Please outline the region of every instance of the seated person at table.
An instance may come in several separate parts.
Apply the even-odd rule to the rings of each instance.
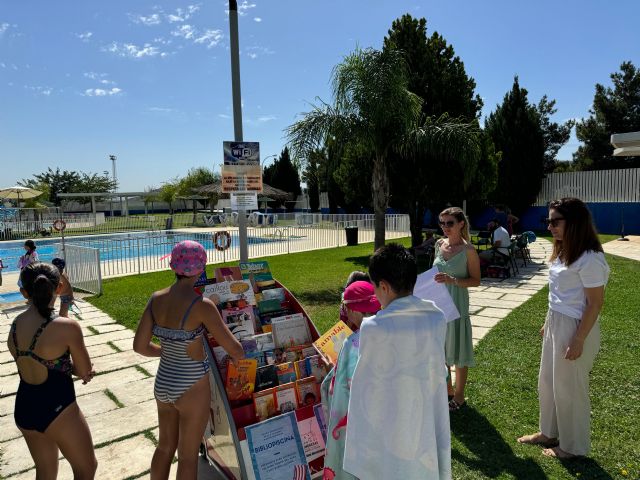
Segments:
[[[510,236],[506,229],[500,225],[498,218],[494,218],[489,224],[488,227],[492,234],[492,245],[491,249],[486,250],[479,252],[480,262],[485,264],[493,262],[497,252],[504,258],[510,254],[508,249],[511,243]]]
[[[424,234],[424,241],[419,245],[414,248],[416,255],[425,254],[430,254],[434,252],[436,240],[434,236],[434,233],[430,231],[426,231]]]
[[[444,344],[447,326],[443,313],[431,301],[419,299],[412,294],[417,277],[417,265],[411,253],[401,245],[392,243],[378,249],[370,259],[369,270],[376,298],[384,308],[374,316],[363,319],[360,330],[358,360],[351,382],[343,469],[359,479],[443,480],[451,478],[450,432]]]

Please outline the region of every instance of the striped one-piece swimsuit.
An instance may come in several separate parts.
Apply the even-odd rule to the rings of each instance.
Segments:
[[[174,403],[194,384],[209,372],[209,364],[207,358],[201,361],[195,360],[188,355],[187,349],[192,342],[201,340],[205,330],[203,325],[189,332],[183,329],[186,320],[195,302],[203,297],[196,297],[188,308],[180,324],[180,329],[172,329],[156,325],[150,301],[150,311],[153,321],[153,334],[160,339],[161,347],[161,358],[154,385],[154,395],[157,400],[164,403]]]

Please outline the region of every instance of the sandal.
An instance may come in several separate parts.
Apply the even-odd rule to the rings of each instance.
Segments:
[[[452,398],[449,402],[449,411],[452,412],[458,411],[465,406],[466,406],[466,400],[461,403],[459,403],[454,399]]]

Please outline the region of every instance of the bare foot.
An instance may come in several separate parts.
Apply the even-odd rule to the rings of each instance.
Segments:
[[[557,438],[550,438],[544,435],[540,432],[537,433],[520,437],[517,440],[517,442],[523,444],[540,445],[544,447],[555,447],[559,444]]]
[[[551,448],[546,448],[542,451],[543,455],[550,457],[561,459],[572,459],[580,457],[570,453],[563,450],[558,446]]]

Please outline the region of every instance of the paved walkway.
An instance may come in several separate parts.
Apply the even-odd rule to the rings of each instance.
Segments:
[[[615,240],[608,242],[603,245],[605,252],[611,254],[635,260],[640,262],[640,236],[627,236],[628,241],[623,241]]]
[[[87,419],[93,435],[99,466],[96,478],[120,480],[132,477],[146,478],[157,437],[157,416],[153,392],[153,383],[159,360],[143,357],[132,351],[133,332],[116,323],[114,319],[85,302],[81,302],[83,320],[81,322],[88,348],[98,375],[88,385],[76,384],[78,402]],[[475,344],[498,322],[527,300],[547,283],[547,268],[544,260],[548,258],[551,245],[548,241],[541,239],[530,246],[535,263],[519,270],[520,274],[515,278],[503,280],[484,279],[481,286],[471,289],[470,310]],[[19,381],[15,365],[4,341],[12,321],[23,309],[23,304],[3,312],[0,317],[0,474],[12,480],[34,479],[33,464],[26,445],[14,423],[13,412],[15,393]],[[70,467],[66,461],[60,461],[59,479],[72,479]],[[211,479],[217,478],[203,462],[200,477]],[[173,471],[170,478],[176,478]]]

